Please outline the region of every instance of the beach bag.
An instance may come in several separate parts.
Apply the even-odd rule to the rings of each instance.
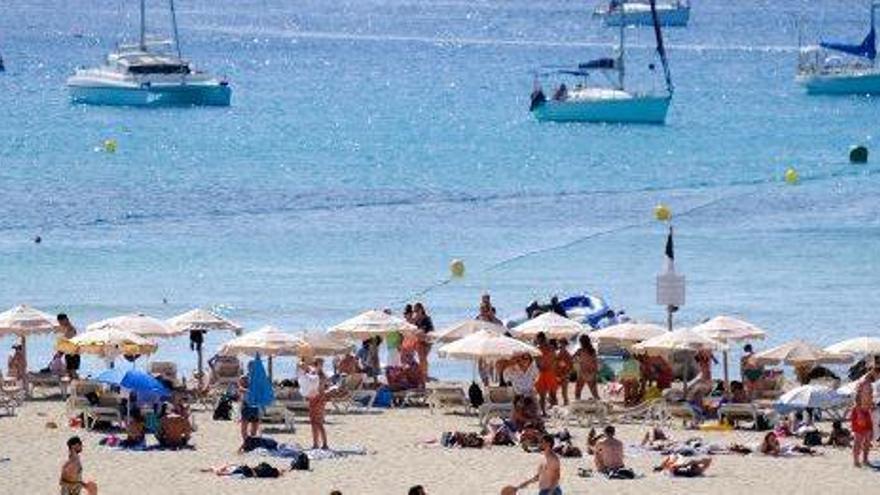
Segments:
[[[306,470],[306,471],[310,469],[310,462],[308,456],[303,452],[299,452],[291,463],[291,470]]]
[[[262,462],[253,469],[255,477],[262,478],[278,478],[280,475],[280,471],[276,468],[272,466],[265,462]]]
[[[803,440],[803,444],[808,447],[819,446],[822,444],[822,439],[821,434],[817,431],[809,431],[804,434]]]
[[[770,431],[771,427],[770,423],[765,415],[759,414],[755,426],[755,431]]]
[[[472,382],[468,390],[468,394],[471,405],[474,409],[478,409],[482,405],[484,404],[484,397],[481,389],[476,382]]]
[[[227,421],[231,420],[232,412],[232,402],[229,397],[223,396],[218,401],[213,413],[213,420]]]
[[[383,387],[377,390],[373,405],[375,407],[383,408],[387,408],[392,405],[393,395],[391,391],[388,387]]]

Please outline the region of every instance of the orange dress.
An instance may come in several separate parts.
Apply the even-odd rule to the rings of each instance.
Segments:
[[[552,349],[545,347],[541,349],[542,355],[540,359],[541,364],[539,374],[535,386],[536,391],[541,394],[546,393],[550,393],[558,388],[558,381],[556,373],[555,358],[555,354]]]

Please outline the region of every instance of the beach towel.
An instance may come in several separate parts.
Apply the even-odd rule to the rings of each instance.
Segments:
[[[354,446],[352,447],[348,447],[329,449],[307,449],[305,452],[310,461],[324,460],[329,459],[339,459],[351,456],[361,456],[366,455],[369,453],[366,448],[359,446]]]

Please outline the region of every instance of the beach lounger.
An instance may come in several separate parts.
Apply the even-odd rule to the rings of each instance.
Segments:
[[[512,387],[488,386],[484,392],[485,401],[478,409],[478,415],[481,427],[485,427],[491,418],[509,419],[513,412],[513,405],[514,393]]]
[[[695,427],[698,421],[697,415],[692,406],[686,402],[676,402],[663,400],[659,407],[660,424],[666,426],[669,420],[674,419],[680,419],[684,427],[690,426]]]
[[[0,388],[0,407],[5,411],[5,415],[10,416],[16,416],[16,409],[22,407],[24,402],[24,390],[20,387],[12,387],[4,386]]]
[[[602,426],[606,424],[610,410],[609,406],[602,402],[591,399],[587,400],[578,400],[572,401],[569,405],[561,408],[562,415],[562,419],[566,425],[570,424],[572,421],[580,427],[592,427],[595,425]]]
[[[365,388],[365,381],[363,375],[349,375],[340,384],[338,389],[328,395],[328,402],[336,413],[370,412],[375,411],[374,406],[377,390]]]
[[[70,380],[67,376],[48,373],[37,373],[29,372],[27,381],[28,389],[28,394],[32,396],[34,391],[37,387],[46,388],[53,388],[58,387],[62,398],[66,398],[67,396]]]
[[[240,362],[236,356],[218,356],[211,371],[210,382],[213,388],[223,390],[230,385],[237,384],[238,380],[242,374],[242,367]]]
[[[266,407],[261,416],[261,422],[268,424],[283,424],[288,433],[295,433],[295,417],[294,412],[287,408],[285,404],[276,402],[277,403]]]
[[[463,389],[461,384],[432,383],[428,385],[426,393],[426,400],[432,413],[437,409],[446,408],[456,408],[461,407],[465,415],[471,413],[471,405],[469,400]]]
[[[727,420],[731,425],[736,426],[739,421],[749,421],[753,422],[753,428],[757,429],[759,423],[758,419],[761,413],[758,407],[752,403],[744,403],[740,404],[728,403],[719,407],[717,413],[720,420]]]
[[[155,361],[150,363],[149,372],[152,375],[157,376],[172,383],[175,386],[172,388],[176,388],[181,384],[177,374],[178,369],[176,363],[165,361]]]
[[[663,422],[665,417],[664,408],[665,401],[662,399],[654,399],[629,407],[611,407],[606,413],[607,422],[629,424],[658,424]]]

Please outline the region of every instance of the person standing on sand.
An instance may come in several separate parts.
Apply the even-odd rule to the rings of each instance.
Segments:
[[[433,321],[427,313],[422,303],[418,302],[413,305],[413,323],[418,329],[418,345],[417,350],[419,361],[419,367],[422,378],[422,384],[427,383],[428,375],[428,358],[431,348],[431,344],[428,338],[430,333],[434,331]]]
[[[871,367],[859,381],[856,388],[853,408],[851,414],[851,427],[853,435],[853,460],[855,468],[868,464],[868,454],[871,447],[871,438],[873,434],[873,421],[872,414],[874,406],[873,385],[878,373],[877,368]]]
[[[520,484],[516,487],[516,491],[520,490],[537,481],[539,485],[538,495],[562,495],[562,491],[559,485],[561,477],[561,465],[558,457],[553,450],[554,444],[554,437],[548,434],[542,435],[541,444],[542,453],[544,457],[538,468],[536,475]]]
[[[327,394],[327,379],[323,369],[323,360],[320,358],[316,358],[313,365],[308,371],[316,375],[318,379],[317,388],[314,394],[308,398],[308,410],[310,426],[312,431],[313,443],[313,449],[320,448],[326,450],[328,447],[326,430],[324,424],[325,419],[324,417]]]
[[[577,374],[577,379],[575,387],[575,399],[581,400],[583,388],[586,384],[594,400],[600,400],[597,383],[598,379],[599,365],[597,353],[588,335],[581,335],[579,339],[580,348],[575,353],[573,357],[575,363]]]
[[[84,481],[82,477],[82,466],[80,456],[82,452],[82,442],[79,437],[73,436],[67,441],[68,453],[68,458],[62,467],[59,484],[61,488],[61,495],[80,495],[84,490],[87,495],[97,495],[98,491],[97,484],[93,481]]]
[[[247,403],[248,388],[250,384],[248,375],[242,375],[238,381],[238,391],[240,402],[240,430],[243,446],[248,437],[257,437],[260,421],[260,411],[258,407]]]
[[[564,339],[555,340],[557,349],[556,360],[556,370],[558,383],[561,393],[563,403],[564,407],[569,405],[569,396],[568,392],[570,377],[572,371],[574,367],[573,357],[568,350],[568,341]]]
[[[59,325],[63,333],[63,337],[68,340],[72,339],[77,335],[77,331],[70,321],[68,317],[65,313],[59,313],[56,318]],[[72,379],[78,378],[78,372],[81,362],[79,354],[65,354],[65,360],[66,368],[68,376]]]
[[[546,416],[546,406],[548,395],[549,395],[551,407],[556,404],[555,391],[557,387],[556,366],[556,359],[555,350],[550,344],[545,334],[541,332],[536,335],[535,343],[542,355],[538,359],[538,365],[539,375],[535,387],[539,395],[540,408],[543,416]]]

